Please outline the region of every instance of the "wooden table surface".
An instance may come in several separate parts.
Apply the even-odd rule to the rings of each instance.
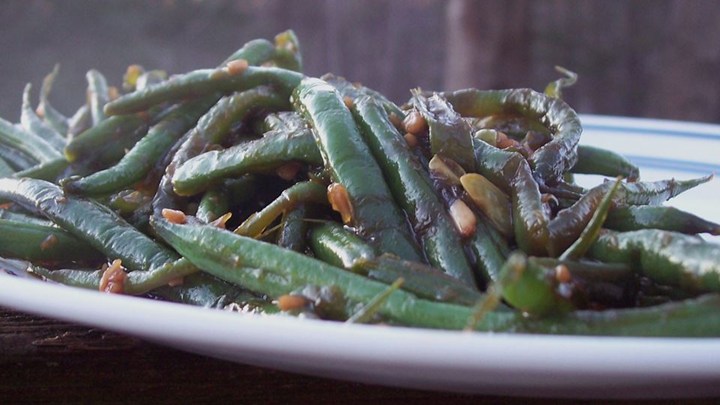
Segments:
[[[402,402],[425,403],[523,404],[574,404],[580,402],[572,400],[539,399],[475,396],[404,389],[331,380],[244,365],[191,354],[149,343],[133,337],[25,314],[0,307],[0,404],[33,403],[135,403],[139,402],[166,403],[203,403],[221,401],[248,403],[346,403],[350,402],[397,403]],[[717,404],[717,398],[680,401],[674,400],[642,402],[650,404]],[[601,404],[607,401],[581,401],[588,404]],[[639,401],[621,401],[617,404],[635,404]]]

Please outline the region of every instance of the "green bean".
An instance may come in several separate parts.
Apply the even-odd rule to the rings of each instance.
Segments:
[[[420,113],[428,125],[430,148],[431,155],[443,154],[449,156],[467,171],[475,167],[473,154],[471,128],[452,107],[445,98],[436,93],[429,97],[423,96],[419,90],[414,90],[411,102],[414,109]]]
[[[555,275],[553,270],[549,270],[530,261],[523,253],[515,252],[508,259],[501,270],[499,278],[500,290],[503,299],[515,308],[532,316],[542,316],[554,313],[570,311],[574,308],[567,295],[563,294],[562,283]]]
[[[367,323],[371,322],[376,314],[385,303],[391,294],[399,289],[404,284],[404,279],[398,278],[384,291],[374,297],[348,318],[345,322],[349,324],[356,323]]]
[[[214,221],[224,214],[229,212],[230,203],[226,194],[224,194],[221,187],[217,187],[207,191],[202,197],[198,205],[196,216],[198,219],[206,223],[210,223]]]
[[[8,177],[15,173],[15,169],[0,156],[0,177]]]
[[[102,258],[101,254],[86,243],[79,240],[57,226],[52,226],[31,222],[26,222],[9,219],[0,219],[0,256],[10,257],[33,261],[54,262],[66,262],[91,260],[95,261]]]
[[[327,193],[325,185],[313,181],[299,182],[285,190],[274,200],[264,207],[261,211],[251,214],[241,225],[236,228],[234,232],[238,234],[253,237],[259,237],[265,229],[282,215],[292,209],[298,204],[303,203],[308,203],[327,204]]]
[[[21,112],[21,126],[26,131],[32,133],[45,140],[57,150],[61,152],[66,143],[66,139],[53,128],[48,125],[39,117],[37,115],[32,106],[30,98],[31,86],[29,82],[25,87],[23,93],[23,98]]]
[[[403,137],[388,120],[387,115],[380,105],[371,98],[365,97],[355,101],[352,110],[360,130],[374,157],[379,164],[385,179],[395,200],[406,213],[421,244],[430,264],[457,278],[473,284],[472,271],[462,250],[462,244],[458,233],[443,203],[435,193],[431,179],[411,150]]]
[[[574,242],[588,223],[603,197],[613,185],[607,182],[590,190],[570,207],[560,211],[548,225],[549,241],[548,249],[552,256],[557,256]],[[685,191],[709,180],[711,176],[683,181],[669,180],[650,182],[621,183],[612,200],[613,206],[650,204],[656,205]]]
[[[475,138],[473,141],[473,146],[475,158],[475,171],[485,177],[502,190],[509,194],[511,189],[510,184],[516,172],[524,159],[520,153],[503,150],[495,147],[479,139]]]
[[[310,222],[306,221],[310,208],[308,204],[300,203],[290,210],[284,213],[281,221],[281,225],[277,240],[277,245],[284,248],[298,252],[305,252],[307,245],[307,235]]]
[[[172,182],[174,192],[181,196],[194,195],[216,184],[226,178],[252,172],[264,172],[271,171],[287,163],[298,161],[316,165],[321,164],[322,160],[309,130],[304,128],[296,132],[273,131],[265,134],[262,138],[239,144],[224,150],[207,152],[184,161],[176,159],[180,165],[175,167]],[[199,139],[195,141],[204,144],[209,142]],[[248,99],[258,101],[255,96]]]
[[[550,236],[548,229],[549,220],[544,210],[538,185],[534,179],[528,164],[524,160],[519,167],[510,185],[512,189],[511,193],[513,214],[513,225],[516,242],[523,251],[530,255],[544,256],[547,252],[547,246]]]
[[[31,156],[22,151],[4,144],[0,143],[0,156],[5,162],[9,164],[12,169],[16,171],[28,169],[38,164],[39,162]]]
[[[468,248],[472,254],[474,265],[476,269],[477,277],[486,283],[489,283],[497,281],[502,266],[510,253],[510,248],[507,242],[499,233],[495,228],[489,225],[484,217],[480,215],[477,222],[475,231],[467,242]]]
[[[578,159],[574,166],[569,169],[571,173],[603,175],[613,177],[621,176],[631,182],[636,180],[640,177],[639,168],[624,157],[612,151],[586,145],[578,145],[577,151],[578,155]]]
[[[164,155],[173,144],[179,138],[194,125],[200,117],[218,99],[215,95],[180,105],[154,126],[147,133],[116,165],[109,168],[82,178],[69,178],[63,185],[69,192],[86,195],[94,195],[117,191],[143,179],[152,169],[157,159]]]
[[[588,254],[592,258],[612,263],[626,263],[657,282],[677,286],[688,291],[720,291],[720,247],[701,238],[668,231],[650,230],[640,230],[620,233],[605,231],[592,246]]]
[[[560,255],[559,259],[564,260],[571,260],[583,257],[592,244],[597,238],[606,219],[612,204],[612,198],[619,188],[622,179],[619,176],[607,192],[598,205],[587,224],[580,235],[577,240]]]
[[[309,238],[310,246],[315,256],[321,260],[334,266],[357,271],[360,265],[377,257],[377,251],[358,236],[346,229],[341,225],[334,222],[323,222],[312,227],[309,234]]]
[[[17,222],[30,223],[38,225],[47,226],[52,226],[55,224],[51,221],[37,216],[31,215],[27,213],[21,212],[17,212],[10,209],[0,209],[0,219],[4,219]]]
[[[18,178],[25,177],[51,181],[55,181],[63,172],[68,167],[69,163],[64,157],[60,157],[53,160],[41,163],[30,168],[17,172],[12,176]]]
[[[175,302],[211,308],[228,309],[233,303],[245,312],[253,312],[268,313],[277,312],[276,307],[266,299],[260,298],[243,289],[204,273],[196,273],[185,277],[181,285],[160,287],[149,292],[152,297]]]
[[[374,249],[351,232],[332,222],[326,222],[314,226],[311,230],[309,239],[312,250],[316,257],[329,264],[347,269],[353,272],[365,275],[370,278],[389,284],[400,278],[406,280],[401,288],[415,294],[420,297],[437,301],[451,302],[468,305],[474,304],[482,296],[477,290],[446,274],[440,269],[424,265],[420,263],[403,260],[387,255],[377,255]]]
[[[303,68],[302,57],[299,41],[293,30],[287,30],[276,35],[274,39],[275,45],[275,53],[272,58],[276,66],[287,69],[299,72],[302,72]]]
[[[546,96],[529,89],[494,90],[482,91],[475,89],[466,89],[444,94],[455,110],[462,116],[483,117],[501,114],[517,114],[540,123],[552,133],[552,139],[535,151],[528,160],[539,183],[552,185],[561,180],[563,175],[574,165],[577,159],[577,146],[582,130],[581,124],[576,112],[562,100]]]
[[[92,69],[87,72],[86,77],[88,84],[87,96],[93,125],[97,125],[106,118],[103,109],[105,104],[109,101],[108,86],[105,78],[99,71]]]
[[[676,180],[674,179],[649,182],[621,183],[621,187],[616,196],[616,204],[637,205],[658,205],[684,192],[707,182],[715,176],[711,174],[703,177],[685,180]]]
[[[139,270],[148,270],[159,267],[177,259],[175,253],[161,246],[129,225],[116,214],[98,203],[64,194],[60,188],[46,181],[31,179],[7,179],[0,179],[0,198],[9,199],[26,207],[37,210],[79,239],[84,241],[110,258],[119,258],[127,268]]]
[[[336,76],[330,73],[328,73],[320,77],[325,81],[336,89],[343,99],[348,98],[352,100],[358,99],[365,96],[372,98],[383,107],[383,108],[388,114],[388,116],[393,115],[398,119],[401,120],[405,117],[405,112],[399,108],[396,104],[388,99],[380,93],[357,83],[352,83],[341,77]]]
[[[106,104],[105,113],[109,115],[116,115],[133,113],[146,110],[151,107],[162,103],[183,101],[192,98],[198,98],[217,93],[224,94],[246,90],[263,85],[272,85],[281,97],[287,98],[303,77],[302,74],[283,68],[250,66],[241,71],[232,72],[225,68],[197,70],[180,76],[173,77],[166,81],[149,87],[145,89],[124,95]]]
[[[382,251],[396,254],[405,259],[420,261],[421,256],[402,212],[395,204],[388,186],[377,163],[373,158],[368,146],[364,143],[351,114],[335,89],[320,79],[307,78],[303,80],[293,94],[296,109],[300,111],[311,124],[314,136],[326,167],[330,172],[333,182],[341,185],[347,192],[347,198],[352,210],[350,222],[366,240],[371,240],[374,245]]]
[[[66,117],[56,110],[49,102],[49,95],[55,80],[59,72],[59,64],[55,64],[53,71],[44,77],[40,93],[40,100],[38,108],[38,114],[42,116],[46,123],[47,123],[59,133],[63,134],[67,134],[69,126],[67,117]]]
[[[544,91],[545,94],[550,97],[559,99],[562,98],[562,89],[574,85],[577,81],[577,74],[564,68],[560,66],[555,66],[555,70],[565,76],[550,83],[546,87]]]
[[[79,108],[73,116],[69,118],[68,124],[67,141],[68,143],[72,141],[75,137],[84,132],[88,130],[92,125],[92,120],[89,108],[86,103]]]
[[[651,228],[690,234],[707,233],[714,235],[720,235],[720,224],[711,222],[689,213],[673,207],[665,206],[628,206],[626,207],[616,207],[610,211],[604,225],[606,228],[618,231],[630,231]]]
[[[98,124],[79,134],[70,141],[64,149],[64,153],[69,162],[92,160],[99,149],[111,145],[113,150],[119,151],[119,153],[124,153],[123,147],[117,144],[128,139],[132,140],[133,144],[143,135],[147,132],[149,122],[154,121],[157,116],[161,113],[162,109],[153,111],[153,114],[141,113],[115,117],[110,117]]]
[[[40,162],[47,162],[55,159],[61,157],[61,154],[50,144],[45,140],[34,134],[26,131],[20,127],[0,118],[0,142],[8,146],[15,148],[28,155]]]
[[[258,109],[276,110],[284,107],[288,102],[287,98],[283,98],[265,86],[261,86],[221,98],[205,115],[199,119],[196,127],[188,136],[173,155],[170,163],[166,169],[158,187],[158,191],[153,203],[153,208],[156,216],[164,208],[178,208],[181,204],[180,198],[175,194],[172,184],[172,178],[177,168],[191,158],[196,156],[203,152],[212,144],[220,144],[226,138],[234,124],[241,121],[247,116]],[[264,40],[249,41],[245,46],[229,57],[227,61],[244,58],[251,64],[259,64],[265,62],[275,54],[271,44]]]
[[[182,254],[204,271],[231,282],[238,282],[256,292],[275,297],[289,293],[304,285],[334,285],[341,289],[346,298],[352,302],[365,302],[385,290],[386,284],[375,282],[318,261],[309,257],[262,242],[208,226],[172,224],[163,219],[153,218],[153,226],[156,232]],[[524,318],[520,313],[505,311],[490,312],[477,323],[477,331],[571,334],[655,336],[720,336],[720,295],[707,295],[700,298],[648,308],[604,311],[578,311],[553,317],[532,319]],[[393,321],[401,324],[434,328],[463,329],[472,314],[472,308],[451,304],[434,302],[418,299],[413,295],[400,290],[392,293],[379,312]]]
[[[187,276],[197,273],[197,268],[182,258],[172,262],[167,263],[150,271],[135,271],[125,274],[121,294],[136,295],[144,294]],[[33,266],[31,272],[56,282],[81,288],[96,290],[100,287],[105,269],[94,270],[70,269],[49,270],[38,266]]]

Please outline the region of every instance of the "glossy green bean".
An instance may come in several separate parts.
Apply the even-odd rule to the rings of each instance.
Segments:
[[[175,253],[163,247],[135,229],[109,209],[93,201],[79,198],[64,194],[59,187],[46,181],[31,179],[0,179],[0,198],[7,199],[36,210],[59,225],[77,238],[84,241],[111,259],[120,258],[124,266],[136,270],[147,270],[162,266],[177,259]]]
[[[79,240],[61,228],[54,226],[41,224],[34,222],[27,222],[10,219],[0,219],[0,256],[16,258],[25,260],[47,262],[60,262],[67,263],[75,261],[96,261],[102,259],[102,255],[86,243]]]
[[[283,248],[303,253],[307,247],[308,232],[310,223],[307,221],[310,209],[309,205],[304,203],[300,203],[290,210],[284,213],[281,220],[280,227],[276,244]]]
[[[466,89],[444,94],[457,112],[463,116],[484,117],[499,114],[517,114],[538,122],[552,133],[552,139],[535,151],[528,160],[535,176],[541,184],[554,184],[561,180],[563,175],[574,165],[577,159],[577,146],[582,130],[581,123],[575,111],[562,100],[544,95],[528,89],[494,90],[481,91],[476,89]]]
[[[298,204],[305,203],[328,204],[326,185],[313,181],[306,181],[297,183],[285,190],[275,199],[264,207],[262,210],[252,214],[239,226],[233,231],[237,234],[256,238],[260,236],[265,229],[278,219],[282,215],[296,207]]]
[[[145,89],[124,95],[106,104],[105,113],[109,115],[129,114],[146,110],[153,106],[167,102],[173,103],[193,98],[198,98],[214,94],[228,94],[233,92],[246,90],[263,85],[271,85],[281,97],[287,98],[303,77],[302,74],[282,68],[249,66],[244,70],[232,73],[225,68],[197,70],[180,76],[173,77],[166,81],[149,87]]]
[[[41,115],[45,122],[61,134],[67,134],[69,127],[68,119],[51,105],[49,101],[49,97],[56,78],[59,73],[59,64],[56,64],[51,72],[44,77],[40,93],[40,100],[38,108],[38,114]]]
[[[547,247],[550,236],[548,228],[549,219],[543,207],[538,185],[534,179],[528,164],[522,162],[511,182],[511,193],[513,217],[513,224],[515,239],[520,249],[530,255],[542,256],[547,253]]]
[[[152,224],[159,235],[200,268],[217,277],[246,286],[252,290],[274,297],[290,293],[300,287],[308,285],[336,285],[350,302],[365,302],[385,290],[386,284],[375,282],[300,254],[266,243],[207,226],[173,224],[155,217]],[[598,335],[667,336],[720,336],[720,295],[708,295],[696,299],[649,308],[603,311],[578,311],[553,317],[532,319],[523,317],[521,313],[506,311],[491,311],[477,323],[476,329],[485,331]],[[432,328],[463,329],[472,314],[472,308],[468,307],[419,299],[399,289],[392,294],[378,312],[395,323]]]
[[[411,104],[417,112],[419,112],[427,123],[431,155],[443,154],[450,157],[466,170],[471,170],[475,165],[472,144],[471,128],[453,108],[451,104],[443,97],[436,93],[428,97],[424,96],[420,91],[416,89],[411,100]]]
[[[47,162],[56,159],[62,156],[52,145],[42,138],[32,133],[27,132],[19,126],[16,126],[10,122],[0,118],[0,142],[8,146],[19,150],[40,162]]]
[[[460,237],[444,204],[436,194],[429,175],[412,152],[403,137],[390,122],[384,109],[373,98],[365,97],[355,100],[352,109],[356,121],[366,142],[379,165],[395,200],[406,213],[412,225],[414,233],[420,240],[425,254],[430,264],[459,279],[474,285],[472,271],[464,254]]]
[[[578,145],[577,151],[578,155],[578,159],[574,166],[569,169],[571,173],[602,175],[612,177],[621,176],[630,182],[638,180],[640,176],[639,168],[624,157],[612,151],[587,145]]]
[[[571,245],[560,255],[559,259],[564,260],[571,260],[583,257],[592,244],[597,238],[606,219],[612,204],[612,199],[619,188],[622,178],[618,178],[607,192],[598,205],[584,229],[575,242]]]
[[[25,177],[50,181],[55,181],[63,172],[68,167],[69,163],[64,157],[60,157],[53,160],[42,163],[21,171],[14,173],[13,177],[20,178]]]
[[[668,231],[650,230],[641,230],[619,233],[606,230],[592,246],[588,254],[592,258],[611,263],[625,263],[657,282],[677,286],[689,291],[720,291],[720,246],[696,237]]]
[[[322,80],[309,78],[303,80],[293,94],[295,106],[312,125],[312,131],[326,167],[330,172],[332,180],[345,188],[352,211],[350,222],[357,230],[359,234],[382,251],[396,254],[410,260],[421,261],[421,255],[403,214],[394,202],[387,183],[383,179],[382,172],[358,130],[353,119],[352,115],[335,89]]]
[[[70,192],[85,195],[93,195],[113,192],[128,187],[144,178],[155,165],[158,159],[165,155],[175,142],[187,131],[194,126],[197,121],[208,108],[217,101],[218,97],[214,96],[208,96],[179,106],[151,128],[145,136],[114,166],[82,178],[71,178],[64,182],[63,187]]]
[[[631,231],[650,228],[678,232],[688,234],[708,233],[712,235],[720,235],[720,224],[709,221],[692,214],[673,207],[665,206],[629,206],[625,207],[616,207],[610,211],[604,225],[606,228],[618,231]]]
[[[246,173],[260,173],[272,171],[285,164],[293,162],[300,162],[312,165],[319,165],[323,162],[310,129],[303,128],[296,132],[273,131],[265,134],[262,138],[239,144],[224,150],[206,152],[190,159],[175,168],[172,183],[175,193],[182,196],[194,195],[216,184],[226,178],[239,176]]]
[[[62,151],[66,143],[66,139],[53,128],[48,125],[38,116],[33,108],[30,98],[31,88],[31,84],[29,83],[24,87],[21,111],[21,117],[20,121],[21,125],[25,131],[32,133],[43,139],[53,146],[57,151]]]
[[[8,177],[15,173],[16,171],[15,169],[0,156],[0,177]]]
[[[88,84],[87,97],[91,115],[92,124],[97,125],[106,118],[103,109],[105,104],[109,101],[108,86],[104,75],[97,70],[91,69],[86,73],[86,77]]]

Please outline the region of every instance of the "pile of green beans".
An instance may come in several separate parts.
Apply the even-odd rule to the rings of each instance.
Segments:
[[[215,67],[175,75],[131,65],[117,88],[95,69],[88,71],[87,102],[69,117],[51,107],[51,88],[59,73],[57,66],[43,81],[37,108],[33,108],[31,85],[25,87],[19,124],[0,119],[0,269],[77,287],[231,310],[342,321],[497,332],[651,336],[720,336],[720,248],[697,234],[720,235],[720,225],[663,204],[667,200],[712,178],[642,182],[637,166],[613,151],[578,145],[583,125],[575,112],[559,95],[577,76],[559,68],[566,77],[550,83],[544,93],[523,89],[428,92],[415,88],[405,104],[397,105],[378,92],[330,74],[319,78],[304,76],[299,42],[291,30],[273,38],[251,40]],[[589,190],[574,183],[573,174],[605,175],[605,181]]]

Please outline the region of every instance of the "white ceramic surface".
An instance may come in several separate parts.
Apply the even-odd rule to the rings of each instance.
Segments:
[[[0,271],[0,305],[24,311],[129,334],[178,348],[238,362],[333,378],[407,387],[502,395],[598,398],[648,398],[720,395],[720,338],[704,339],[611,338],[489,334],[425,330],[395,327],[352,325],[289,318],[245,315],[122,296],[108,295],[9,276]],[[671,177],[688,178],[720,170],[717,157],[720,150],[720,126],[666,121],[590,116],[585,116],[583,142],[624,152],[641,165],[641,176],[648,180]],[[715,180],[672,201],[674,205],[690,210],[715,221],[720,221],[720,181]],[[594,182],[598,180],[585,177],[581,181]]]

